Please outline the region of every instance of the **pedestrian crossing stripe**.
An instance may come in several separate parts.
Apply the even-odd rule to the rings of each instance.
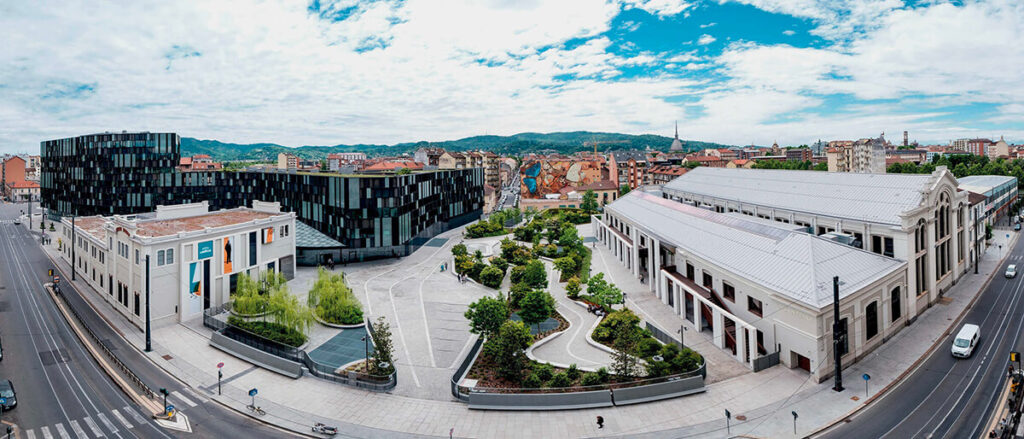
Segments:
[[[100,437],[104,437],[104,435],[95,422],[88,416],[82,419],[94,434],[95,436]]]
[[[114,434],[118,433],[119,430],[112,424],[107,416],[103,413],[96,414],[100,419],[103,424]]]
[[[121,424],[125,426],[125,428],[132,428],[132,425],[128,423],[128,422],[120,413],[117,409],[113,409],[111,413]]]
[[[35,436],[34,432],[32,430],[28,430],[27,429],[26,434],[27,439],[36,439]]]
[[[175,391],[171,393],[171,395],[175,399],[182,401],[184,403],[190,407],[195,407],[197,404],[183,395],[180,391]]]
[[[58,433],[61,437],[63,439],[71,439],[68,433],[64,427],[62,423],[56,423],[55,427]]]
[[[137,411],[130,409],[127,405],[121,409],[126,413],[127,413],[132,417],[135,422],[141,425],[147,422],[141,415],[137,413]]]
[[[49,431],[48,427],[43,426],[40,430],[42,435],[44,439],[53,439],[51,434]]]
[[[85,432],[80,425],[77,420],[72,420],[70,422],[72,429],[79,438],[84,438],[88,437]]]
[[[46,426],[35,429],[29,429],[23,430],[25,439],[35,439],[39,436],[43,439],[71,439],[76,438],[87,439],[91,437],[82,426],[82,422],[91,430],[94,436],[99,438],[105,436],[104,432],[94,419],[99,418],[98,422],[102,424],[109,430],[111,435],[116,435],[119,431],[115,423],[103,413],[99,413],[92,417],[87,416],[80,420],[71,420],[68,424],[71,430],[62,423],[57,423],[51,426]],[[136,411],[125,405],[120,409],[114,409],[109,412],[125,429],[133,429],[135,425],[143,425],[148,421]],[[129,421],[129,417],[137,423],[133,424]]]

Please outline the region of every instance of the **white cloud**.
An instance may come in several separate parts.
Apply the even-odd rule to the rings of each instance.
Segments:
[[[700,27],[701,29],[712,27],[716,25],[718,23],[714,22],[712,22],[705,24],[701,24]]]
[[[663,17],[676,15],[692,7],[691,3],[687,1],[677,0],[624,0],[623,3],[628,8],[635,8],[640,9],[657,16]]]
[[[791,36],[795,34],[796,32],[792,30],[786,30],[782,32],[784,35]]]
[[[707,45],[713,43],[717,39],[712,36],[708,34],[702,34],[697,41],[698,46],[699,45]]]

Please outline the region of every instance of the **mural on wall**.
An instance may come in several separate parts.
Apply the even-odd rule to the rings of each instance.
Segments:
[[[267,227],[262,230],[262,244],[269,244],[273,242],[274,236],[274,227]]]
[[[540,198],[548,194],[556,194],[562,189],[568,187],[576,187],[601,181],[603,177],[602,170],[603,166],[602,162],[594,160],[532,160],[524,163],[520,170],[521,176],[521,193],[524,198]]]
[[[233,272],[233,264],[234,256],[233,252],[234,248],[234,237],[233,236],[229,237],[222,238],[223,252],[223,273],[228,274]]]

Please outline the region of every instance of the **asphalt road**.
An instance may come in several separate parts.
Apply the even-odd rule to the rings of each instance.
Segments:
[[[910,376],[881,399],[859,413],[848,422],[825,433],[820,437],[831,438],[976,438],[981,436],[1005,379],[1010,351],[1021,351],[1024,345],[1021,333],[1024,328],[1024,279],[1019,275],[1013,279],[1006,279],[1002,274],[1007,264],[1015,263],[1021,266],[1024,255],[1024,242],[1018,242],[1004,266],[1000,268],[973,308],[968,311],[963,323],[978,324],[981,328],[981,340],[970,359],[959,359],[952,357],[950,350],[952,339],[963,324],[956,327]]]
[[[25,205],[1,204],[0,209],[0,338],[3,344],[3,359],[0,363],[0,379],[10,379],[14,384],[18,398],[18,407],[2,415],[3,422],[18,425],[18,437],[30,439],[116,437],[170,438],[175,437],[226,438],[230,437],[279,438],[289,434],[242,416],[208,399],[202,391],[189,389],[164,372],[125,341],[89,306],[69,283],[62,284],[62,291],[85,322],[125,364],[153,389],[164,387],[171,393],[169,401],[188,417],[193,433],[181,432],[160,427],[151,420],[149,414],[132,402],[99,367],[80,343],[43,288],[51,263],[38,244],[38,234],[12,223]]]

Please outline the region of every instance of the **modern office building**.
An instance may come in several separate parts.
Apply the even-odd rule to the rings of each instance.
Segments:
[[[1015,176],[980,175],[978,176],[968,176],[959,179],[959,189],[986,196],[982,216],[992,223],[998,222],[1002,216],[1007,214],[1018,199],[1018,182]]]
[[[438,233],[467,223],[479,217],[483,208],[484,171],[479,168],[415,172],[405,175],[394,173],[344,175],[324,172],[208,171],[182,172],[178,167],[180,160],[180,140],[175,133],[122,133],[92,135],[42,142],[43,176],[41,180],[43,207],[49,209],[52,216],[124,215],[153,210],[157,206],[207,201],[213,209],[227,209],[247,205],[258,199],[279,202],[285,211],[295,212],[299,220],[343,244],[342,261],[407,255]]]
[[[145,326],[146,288],[150,289],[150,311],[153,322],[168,319],[180,322],[200,317],[203,310],[227,303],[241,274],[256,278],[263,271],[279,271],[289,280],[295,275],[295,213],[282,212],[278,204],[255,201],[251,206],[210,212],[208,202],[156,207],[156,211],[132,215],[95,216],[76,218],[73,229],[71,218],[62,218],[61,255],[75,270],[78,275],[97,291],[115,309],[141,330]],[[149,273],[147,279],[146,262],[149,257]]]
[[[778,355],[777,360],[793,368],[802,368],[821,381],[833,372],[831,329],[833,318],[833,276],[840,277],[840,323],[849,334],[841,347],[846,363],[857,361],[899,330],[911,316],[905,296],[907,285],[907,263],[808,233],[802,226],[732,213],[724,213],[664,198],[660,192],[648,193],[637,189],[606,207],[603,215],[593,217],[598,239],[636,276],[653,287],[657,297],[700,330],[710,330],[714,345],[730,352],[739,362],[754,370],[757,358]]]

